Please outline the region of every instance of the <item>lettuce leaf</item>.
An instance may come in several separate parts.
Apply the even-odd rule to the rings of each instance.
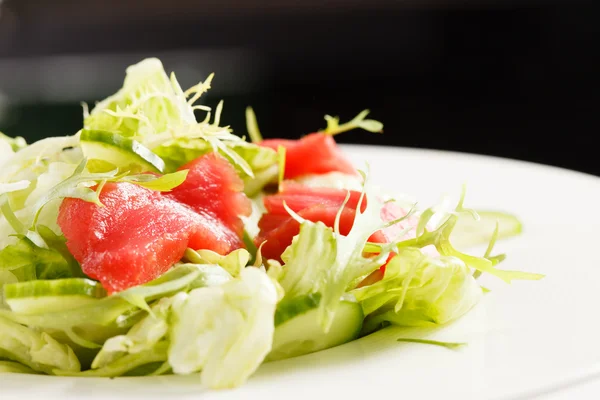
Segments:
[[[169,333],[171,342],[168,360],[175,374],[188,374],[201,371],[201,382],[209,388],[231,388],[241,385],[257,369],[271,349],[274,331],[274,316],[277,299],[277,291],[271,280],[264,271],[254,267],[248,267],[241,272],[240,277],[220,286],[196,289],[187,294],[180,295],[173,303],[171,329]]]
[[[197,251],[188,248],[185,253],[184,257],[190,262],[194,264],[199,264],[218,265],[234,277],[239,276],[242,270],[247,266],[250,259],[250,253],[245,249],[238,249],[233,251],[227,255],[221,255],[215,252],[208,250],[197,250]]]
[[[172,298],[165,297],[152,306],[152,313],[133,326],[126,335],[119,335],[109,339],[104,343],[103,347],[94,360],[91,367],[95,369],[104,367],[110,364],[125,354],[135,354],[154,347],[160,341],[165,339],[169,329],[168,319]]]
[[[366,119],[366,116],[371,112],[368,110],[364,110],[350,121],[343,124],[339,124],[339,117],[335,117],[328,115],[324,116],[327,123],[327,128],[321,131],[326,134],[334,135],[355,129],[363,129],[370,132],[381,133],[383,130],[383,124],[377,120]]]
[[[320,222],[305,221],[288,208],[288,212],[301,223],[299,234],[293,239],[292,244],[281,254],[284,264],[279,281],[285,292],[285,299],[319,292],[323,296],[319,306],[321,323],[325,331],[329,330],[337,307],[348,287],[356,284],[358,279],[369,274],[385,263],[392,245],[379,250],[379,254],[369,257],[363,256],[363,250],[368,239],[374,232],[385,226],[380,217],[383,204],[377,200],[377,196],[369,196],[369,200],[363,212],[357,211],[353,227],[345,237],[339,233],[339,219],[345,204],[341,207],[333,229]],[[365,181],[361,203],[362,203],[370,184],[365,177]]]
[[[299,234],[295,236],[291,244],[282,255],[283,264],[282,274],[279,281],[285,292],[285,298],[289,299],[308,294],[321,292],[328,289],[328,272],[335,263],[337,254],[336,238],[332,229],[319,222],[314,223],[307,221],[301,224]]]
[[[0,309],[7,309],[9,308],[5,301],[4,297],[3,290],[4,285],[18,282],[18,278],[11,272],[6,269],[0,268]]]
[[[14,151],[10,143],[9,142],[2,139],[2,134],[0,131],[0,167],[4,164],[5,160],[11,158],[14,153]]]
[[[231,279],[230,275],[218,266],[179,264],[158,278],[146,284],[134,287],[78,308],[33,314],[22,314],[0,309],[0,316],[26,326],[51,332],[62,332],[69,340],[84,348],[97,348],[109,338],[122,333],[136,323],[150,311],[149,304],[163,297],[171,296],[179,292],[183,292],[208,285],[219,285]]]
[[[128,68],[123,87],[114,95],[99,103],[85,119],[84,124],[85,129],[105,130],[118,133],[124,136],[131,137],[150,149],[165,161],[168,173],[174,171],[183,165],[210,151],[218,152],[228,159],[238,170],[243,178],[252,178],[260,172],[264,172],[276,162],[276,155],[273,150],[260,147],[232,134],[229,127],[219,127],[223,103],[219,103],[213,114],[210,107],[193,104],[209,89],[213,76],[184,92],[179,85],[173,73],[169,79],[160,60],[149,58]],[[198,109],[208,112],[205,118],[202,122],[197,121],[193,111]],[[211,115],[215,116],[211,123]]]
[[[468,267],[460,259],[453,257],[443,257],[436,258],[423,254],[419,249],[407,248],[388,262],[383,280],[364,287],[350,291],[360,303],[367,318],[365,322],[365,330],[372,330],[383,322],[390,322],[394,324],[408,326],[427,326],[446,323],[456,319],[468,312],[481,298],[483,293]]]
[[[101,377],[136,376],[158,375],[162,365],[163,365],[168,353],[168,342],[163,341],[151,348],[135,353],[126,353],[121,357],[117,357],[109,363],[97,369],[90,369],[80,372],[57,369],[53,371],[53,375],[62,376]]]
[[[157,147],[153,147],[153,152],[160,156],[165,162],[167,167],[167,171],[173,171],[182,166],[205,154],[216,150],[223,156],[229,160],[236,168],[239,174],[244,178],[254,175],[259,172],[269,168],[277,163],[277,153],[272,149],[245,142],[235,135],[227,134],[222,134],[220,140],[224,145],[216,146],[209,140],[205,139],[211,136],[191,133],[183,137],[168,140]],[[240,163],[240,158],[244,163]],[[249,169],[252,173],[247,173]]]
[[[182,184],[186,180],[189,170],[183,170],[166,174],[158,177],[154,175],[150,174],[131,175],[123,177],[119,181],[132,183],[154,191],[168,192]]]
[[[125,81],[122,88],[116,93],[96,105],[89,116],[84,119],[84,127],[88,129],[107,130],[129,137],[147,136],[164,132],[170,128],[174,128],[185,122],[190,123],[196,122],[193,110],[189,104],[181,88],[173,75],[169,78],[164,70],[162,63],[157,58],[149,58],[127,68]]]
[[[165,297],[152,306],[151,313],[136,324],[124,335],[115,336],[107,340],[91,364],[91,370],[78,374],[89,376],[118,376],[143,365],[167,361],[167,352],[162,350],[167,348],[166,337],[169,329],[168,320],[171,305],[173,298]],[[124,367],[129,368],[124,371]]]
[[[36,374],[37,372],[30,368],[18,362],[10,361],[0,361],[0,373],[9,373],[32,374]]]
[[[3,162],[0,172],[0,182],[14,182],[20,180],[35,180],[39,175],[47,170],[49,164],[55,162],[78,163],[82,156],[79,146],[79,138],[77,134],[73,136],[54,137],[43,139],[30,145],[15,153]]]
[[[5,149],[4,144],[8,145],[12,153],[16,152],[26,147],[27,147],[27,143],[23,137],[10,137],[1,132],[0,133],[0,149]],[[0,155],[2,155],[3,150],[0,150]],[[0,157],[0,160],[4,158]]]
[[[455,248],[451,242],[451,236],[459,220],[459,216],[470,213],[473,218],[478,218],[477,213],[473,210],[463,207],[466,193],[464,187],[460,199],[454,209],[448,210],[437,207],[426,209],[421,215],[417,229],[417,237],[399,242],[397,246],[398,251],[411,247],[422,248],[428,246],[434,246],[440,255],[458,258],[469,267],[476,270],[476,274],[487,273],[495,276],[509,283],[513,280],[541,280],[545,275],[520,271],[503,270],[494,267],[506,258],[504,254],[494,256],[490,254],[497,237],[498,230],[492,237],[488,249],[483,257],[479,257],[464,253]],[[432,229],[427,229],[428,225],[434,225]],[[435,224],[430,223],[437,220]]]
[[[18,324],[0,316],[0,359],[6,359],[14,361],[26,366],[35,371],[52,374],[53,370],[57,368],[63,370],[75,372],[80,370],[80,364],[72,349],[65,345],[58,342],[46,333],[37,331]]]
[[[40,247],[26,236],[20,236],[16,244],[7,246],[0,251],[0,270],[5,270],[10,271],[21,281],[40,279],[57,279],[61,278],[72,277],[72,267],[62,254],[56,250]]]

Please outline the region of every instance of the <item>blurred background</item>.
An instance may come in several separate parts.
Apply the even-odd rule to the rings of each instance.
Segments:
[[[208,0],[103,0],[0,0],[0,131],[32,141],[43,137],[76,133],[82,123],[81,100],[92,104],[120,88],[126,67],[148,56],[160,57],[168,71],[175,71],[184,88],[216,72],[213,88],[203,102],[213,106],[221,99],[225,99],[224,119],[238,134],[245,134],[244,107],[254,106],[264,137],[296,137],[324,127],[323,114],[339,115],[345,121],[366,107],[385,124],[385,135],[356,132],[340,135],[339,141],[454,150],[502,156],[556,165],[600,175],[600,152],[595,138],[599,133],[599,83],[600,17],[598,2],[561,1],[355,0]]]

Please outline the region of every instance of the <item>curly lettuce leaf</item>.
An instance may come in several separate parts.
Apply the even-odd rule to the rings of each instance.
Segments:
[[[52,374],[54,369],[58,369],[75,372],[79,371],[81,367],[79,361],[70,347],[58,342],[46,333],[37,331],[14,322],[0,316],[0,359],[5,359],[17,362],[35,371],[48,374]]]
[[[271,349],[274,331],[274,314],[278,298],[276,288],[265,272],[255,267],[248,267],[242,271],[238,278],[220,286],[196,289],[185,295],[179,296],[172,306],[172,320],[170,334],[171,343],[168,360],[175,374],[188,374],[201,371],[200,379],[205,386],[211,388],[231,388],[241,385],[257,369]]]
[[[463,206],[466,193],[464,187],[460,200],[454,209],[450,211],[433,207],[426,210],[422,213],[417,230],[417,237],[399,242],[397,246],[398,251],[410,247],[422,248],[428,246],[434,246],[441,256],[449,256],[458,258],[469,267],[475,270],[477,274],[486,273],[493,275],[508,283],[514,280],[541,280],[545,275],[520,271],[514,271],[499,269],[494,267],[506,257],[502,254],[491,257],[493,245],[497,238],[497,233],[492,235],[490,245],[483,258],[464,253],[455,248],[451,242],[451,236],[459,219],[459,215],[470,214],[474,219],[479,217],[474,210],[468,209]],[[438,220],[432,229],[427,228],[430,222]]]
[[[161,133],[185,123],[196,123],[193,110],[181,88],[173,75],[169,79],[160,60],[153,58],[149,58],[127,68],[123,86],[117,93],[98,103],[84,120],[84,127],[88,129],[105,130],[115,132],[127,137],[141,137]]]
[[[333,230],[320,222],[315,223],[307,221],[301,224],[299,234],[295,236],[291,244],[281,256],[284,263],[279,282],[284,289],[286,298],[292,298],[311,293],[316,293],[326,289],[328,283],[327,278],[328,268],[336,262],[336,242]]]
[[[339,124],[339,117],[335,117],[328,115],[324,116],[328,127],[320,132],[331,135],[335,135],[341,133],[355,129],[363,129],[370,132],[379,133],[383,132],[383,124],[378,121],[370,119],[365,119],[370,112],[369,110],[364,110],[347,123]]]
[[[345,204],[341,207],[333,229],[320,222],[305,221],[288,208],[289,213],[300,222],[300,232],[281,256],[284,264],[279,281],[285,292],[285,299],[319,292],[323,296],[319,306],[321,323],[325,331],[329,330],[337,308],[344,294],[359,278],[367,275],[383,265],[392,247],[379,249],[379,254],[369,257],[363,256],[363,250],[368,239],[374,232],[385,226],[380,217],[383,204],[377,201],[376,196],[370,196],[363,212],[357,211],[353,227],[345,237],[339,233],[339,220]],[[367,179],[360,203],[362,203],[369,186]],[[361,209],[360,204],[357,209]]]
[[[217,151],[230,160],[244,176],[251,177],[275,163],[273,151],[246,142],[241,138],[232,134],[229,127],[219,127],[223,103],[219,103],[213,113],[210,107],[193,104],[210,88],[213,75],[209,76],[207,80],[183,92],[174,75],[169,78],[159,60],[150,58],[129,67],[123,86],[116,94],[99,103],[85,119],[84,124],[85,129],[103,130],[118,133],[127,137],[132,137],[161,157],[167,165],[167,171],[173,171],[185,164],[210,151]],[[198,122],[194,114],[195,109],[207,111],[205,121]],[[214,118],[211,123],[211,114]]]
[[[368,286],[355,289],[351,292],[360,303],[367,318],[364,325],[367,331],[385,322],[406,326],[427,326],[447,323],[458,318],[466,313],[481,299],[483,292],[467,266],[460,259],[453,257],[430,257],[417,249],[407,248],[389,262],[383,279]]]

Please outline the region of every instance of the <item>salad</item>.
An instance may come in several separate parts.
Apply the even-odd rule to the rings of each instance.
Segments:
[[[0,135],[0,372],[97,377],[197,374],[203,385],[215,389],[241,386],[263,363],[315,352],[346,343],[389,326],[435,326],[451,322],[468,312],[486,293],[477,278],[484,272],[507,282],[516,279],[541,279],[541,275],[497,268],[505,256],[492,253],[496,240],[520,233],[520,222],[513,215],[467,209],[463,192],[456,204],[443,203],[423,210],[404,196],[395,196],[371,183],[369,165],[355,167],[335,143],[335,135],[357,128],[379,133],[384,126],[363,112],[347,123],[326,115],[327,127],[296,140],[262,138],[252,108],[247,109],[247,138],[235,135],[221,120],[222,101],[214,110],[197,102],[210,87],[213,75],[184,92],[173,74],[167,75],[159,59],[147,59],[128,68],[122,89],[84,112],[83,126],[77,133],[27,144],[23,139]],[[463,253],[459,247],[490,242],[482,256]]]

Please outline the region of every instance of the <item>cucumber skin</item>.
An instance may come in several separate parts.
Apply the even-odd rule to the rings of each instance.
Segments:
[[[35,297],[49,297],[75,295],[87,296],[93,298],[100,298],[106,296],[106,292],[100,283],[89,279],[81,278],[64,278],[66,279],[48,280],[41,280],[13,283],[4,285],[4,295],[6,300],[17,299],[21,299]]]
[[[280,302],[275,313],[275,325],[276,327],[293,318],[318,307],[322,296],[320,293],[312,293],[310,294],[290,299],[285,299]]]
[[[349,342],[358,338],[362,329],[364,317],[360,304],[353,301],[342,301],[335,314],[332,326],[328,332],[323,331],[318,320],[319,316],[318,304],[315,308],[306,309],[315,298],[308,295],[290,300],[288,305],[284,307],[291,314],[291,310],[295,308],[299,313],[276,326],[272,350],[266,358],[266,362],[276,361],[300,356],[332,348]],[[295,299],[298,304],[296,307],[291,304]]]
[[[113,132],[97,130],[86,130],[82,130],[80,138],[82,145],[108,146],[113,147],[122,153],[129,153],[132,160],[136,160],[137,163],[149,168],[155,172],[163,173],[166,167],[164,160],[139,142],[135,140]]]

